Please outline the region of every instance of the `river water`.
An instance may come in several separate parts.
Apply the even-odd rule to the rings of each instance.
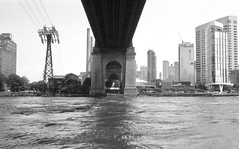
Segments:
[[[108,96],[103,98],[75,97],[76,98],[60,97],[0,97],[0,148],[13,149],[11,148],[20,149],[36,148],[43,149],[76,149],[80,148],[111,149],[133,149],[137,148],[168,149],[239,149],[239,97],[136,97]]]

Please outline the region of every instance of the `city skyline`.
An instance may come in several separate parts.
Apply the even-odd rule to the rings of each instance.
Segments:
[[[188,0],[178,1],[174,0],[164,1],[151,0],[146,2],[144,9],[134,36],[133,41],[136,53],[136,61],[139,66],[143,65],[147,65],[147,56],[145,56],[148,49],[151,49],[155,51],[157,59],[157,67],[158,73],[162,71],[162,62],[167,56],[167,60],[172,62],[177,61],[178,55],[178,45],[181,41],[178,32],[182,35],[182,40],[195,43],[195,27],[206,22],[227,16],[239,16],[239,11],[237,5],[229,5],[232,4],[236,4],[237,0],[230,0],[225,4],[218,4],[214,6],[216,1],[211,0],[209,1],[203,0],[196,3]],[[71,3],[61,0],[52,0],[50,1],[42,0],[43,3],[53,23],[54,24],[46,24],[48,26],[54,25],[59,32],[60,38],[60,45],[55,44],[52,46],[53,56],[53,67],[55,75],[64,75],[67,73],[72,73],[79,74],[86,70],[86,36],[87,32],[86,29],[90,27],[80,0],[72,0]],[[17,49],[17,74],[21,76],[26,76],[31,82],[41,80],[45,61],[46,44],[42,44],[37,33],[38,29],[42,28],[44,24],[40,28],[35,27],[24,11],[22,9],[17,0],[0,0],[0,14],[1,16],[0,33],[8,33],[12,34],[12,38],[18,46]],[[187,9],[181,9],[187,6]]]

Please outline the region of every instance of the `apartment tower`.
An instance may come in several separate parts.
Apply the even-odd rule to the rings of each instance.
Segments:
[[[163,80],[167,80],[169,77],[169,62],[165,60],[163,62]]]
[[[8,76],[10,74],[16,74],[16,66],[17,50],[17,46],[15,42],[13,41],[12,40],[12,35],[9,33],[2,33],[0,36],[0,73],[4,75],[4,76]]]
[[[86,46],[87,44],[86,49],[86,73],[90,72],[90,69],[91,65],[90,67],[91,63],[91,54],[93,50],[93,38],[94,37],[90,36],[90,28],[87,28],[87,42]]]
[[[157,79],[157,70],[156,59],[155,52],[152,50],[148,50],[147,53],[147,70],[148,68],[147,73],[147,81],[150,82]]]
[[[174,77],[174,81],[179,82],[179,62],[174,62],[174,69],[175,73],[174,71],[175,76]]]
[[[228,43],[230,39],[228,41],[228,35],[227,31],[225,31],[223,27],[223,23],[216,21],[212,21],[210,22],[196,27],[196,82],[199,83],[209,84],[212,83],[228,83],[229,81],[229,62]]]
[[[194,59],[194,45],[189,42],[184,42],[181,44],[179,44],[178,53],[179,59],[178,57],[179,63],[179,82],[191,82],[192,85],[195,84],[195,76]]]
[[[142,80],[147,81],[147,66],[140,66],[140,74],[139,78]]]
[[[237,17],[235,16],[228,16],[215,20],[223,24],[223,30],[227,32],[228,44],[228,61],[229,73],[233,70],[237,69],[238,63],[238,49],[237,28]]]

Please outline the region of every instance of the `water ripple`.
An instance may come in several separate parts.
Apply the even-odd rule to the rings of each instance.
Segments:
[[[22,97],[6,98],[0,98],[0,148],[14,148],[18,149],[47,148],[71,149],[84,148],[122,148],[127,149],[136,148],[179,149],[177,148],[190,149],[197,149],[204,148],[208,149],[215,148],[223,149],[224,148],[237,149],[239,145],[238,139],[239,133],[239,118],[238,113],[239,101],[237,97],[190,97],[186,98],[182,97],[176,97],[172,98],[168,97],[117,97],[110,96],[102,98],[77,98],[59,97],[55,98],[49,97],[32,97],[26,98]]]

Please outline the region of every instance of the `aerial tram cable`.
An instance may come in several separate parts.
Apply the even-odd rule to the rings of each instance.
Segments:
[[[38,32],[38,33],[43,44],[46,43],[47,43],[46,57],[45,62],[45,66],[43,75],[43,79],[44,81],[47,85],[47,91],[50,91],[50,87],[54,88],[53,75],[53,68],[52,55],[51,44],[56,43],[56,42],[59,43],[59,36],[58,32],[54,26],[53,27],[51,19],[49,16],[41,0],[39,0],[39,3],[36,2],[38,1],[32,0],[32,3],[27,0],[25,0],[25,4],[19,0],[18,1],[19,3],[24,10],[28,15],[29,17],[34,23],[36,27],[38,26],[42,26],[41,21],[45,22],[46,24],[48,20],[51,23],[52,27],[46,27],[46,25],[43,26],[43,29],[39,29]],[[54,94],[54,90],[52,90],[53,92]],[[36,8],[37,10],[37,11],[35,10]],[[41,11],[44,10],[44,12]],[[33,6],[32,4],[33,2]],[[39,4],[40,2],[40,6]],[[44,14],[45,12],[45,16]]]
[[[20,5],[23,10],[27,15],[30,20],[34,26],[38,29],[40,25],[38,23],[37,25],[37,21],[36,23],[33,16],[31,16],[31,15],[27,9],[24,5],[20,0],[18,0],[19,5]]]
[[[39,0],[40,3],[49,21],[52,26],[53,24],[44,6],[41,0]]]
[[[37,0],[32,0],[34,5],[35,5],[36,8],[41,17],[41,18],[43,21],[45,25],[47,23],[47,21],[39,6],[37,2],[35,1]]]
[[[42,24],[40,20],[39,20],[37,15],[33,9],[32,8],[28,1],[29,0],[24,0],[24,1],[33,15],[35,19],[36,19],[40,26],[42,26]]]

